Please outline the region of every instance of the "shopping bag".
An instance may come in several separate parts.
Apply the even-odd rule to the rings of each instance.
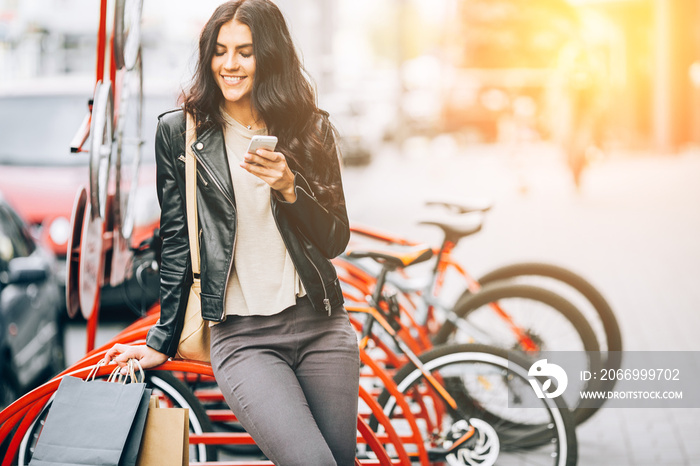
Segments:
[[[160,466],[164,465],[183,466],[189,466],[189,410],[184,408],[160,408],[156,397],[152,395],[138,459],[137,466]]]
[[[127,442],[123,451],[119,464],[121,466],[135,466],[137,461],[138,455],[147,418],[152,391],[152,389],[146,388],[144,392],[131,429],[127,438]]]
[[[146,419],[142,411],[147,410],[150,393],[146,391],[144,383],[116,383],[97,380],[87,381],[71,376],[64,376],[54,397],[29,466],[91,465],[98,466],[133,466]]]

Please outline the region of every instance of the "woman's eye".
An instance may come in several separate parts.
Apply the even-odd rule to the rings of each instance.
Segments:
[[[244,58],[248,58],[253,54],[249,53],[241,53],[241,56]]]
[[[215,56],[221,56],[225,54],[225,52],[223,51],[218,50],[215,52]]]

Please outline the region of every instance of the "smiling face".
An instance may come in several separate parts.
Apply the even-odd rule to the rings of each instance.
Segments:
[[[211,68],[214,78],[224,97],[226,111],[235,118],[236,114],[249,116],[251,111],[251,96],[256,68],[256,61],[253,52],[252,34],[248,26],[234,19],[221,27],[217,37],[216,48],[211,63]]]

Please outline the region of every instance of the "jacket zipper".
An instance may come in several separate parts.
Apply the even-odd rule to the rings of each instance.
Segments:
[[[236,220],[237,220],[236,207],[234,202],[225,192],[223,188],[219,183],[210,170],[195,154],[195,158],[199,163],[205,170],[213,181],[216,186],[222,194],[230,203],[233,209]],[[227,285],[230,277],[233,260],[233,249],[231,255],[229,259],[228,268],[226,279],[226,283]],[[222,308],[222,312],[218,320],[222,320],[225,313],[224,305],[225,305],[226,296],[228,285],[224,289]],[[232,248],[234,247],[236,239],[236,229],[234,227],[233,242]]]
[[[324,298],[323,301],[324,307],[327,312],[329,318],[331,315],[331,308],[330,301],[328,298],[324,283],[320,271],[312,260],[308,255],[305,249],[303,251],[305,255],[316,271],[319,277],[324,294]]]
[[[199,172],[200,171],[196,170],[197,176],[202,183],[205,187],[208,186],[208,183]],[[186,163],[186,158],[184,154],[178,157],[181,161]]]
[[[308,255],[305,249],[302,250],[305,256],[317,272],[324,294],[324,298],[323,301],[324,307],[327,312],[329,317],[331,316],[331,306],[327,294],[321,273],[316,265]],[[273,216],[278,230],[288,251],[289,251],[289,246],[286,239],[284,234],[280,231],[279,224],[277,218],[274,214],[273,198],[271,192],[270,200],[273,211]],[[308,286],[304,285],[308,291]],[[303,279],[302,282],[303,285]]]

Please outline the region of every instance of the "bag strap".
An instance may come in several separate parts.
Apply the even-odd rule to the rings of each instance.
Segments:
[[[196,159],[193,153],[192,148],[196,140],[196,128],[193,117],[190,113],[186,113],[187,122],[186,127],[186,158],[185,162],[186,174],[185,180],[186,188],[186,208],[190,249],[190,253],[194,278],[198,280],[197,276],[200,272],[200,259],[198,237],[198,224],[196,194]]]

